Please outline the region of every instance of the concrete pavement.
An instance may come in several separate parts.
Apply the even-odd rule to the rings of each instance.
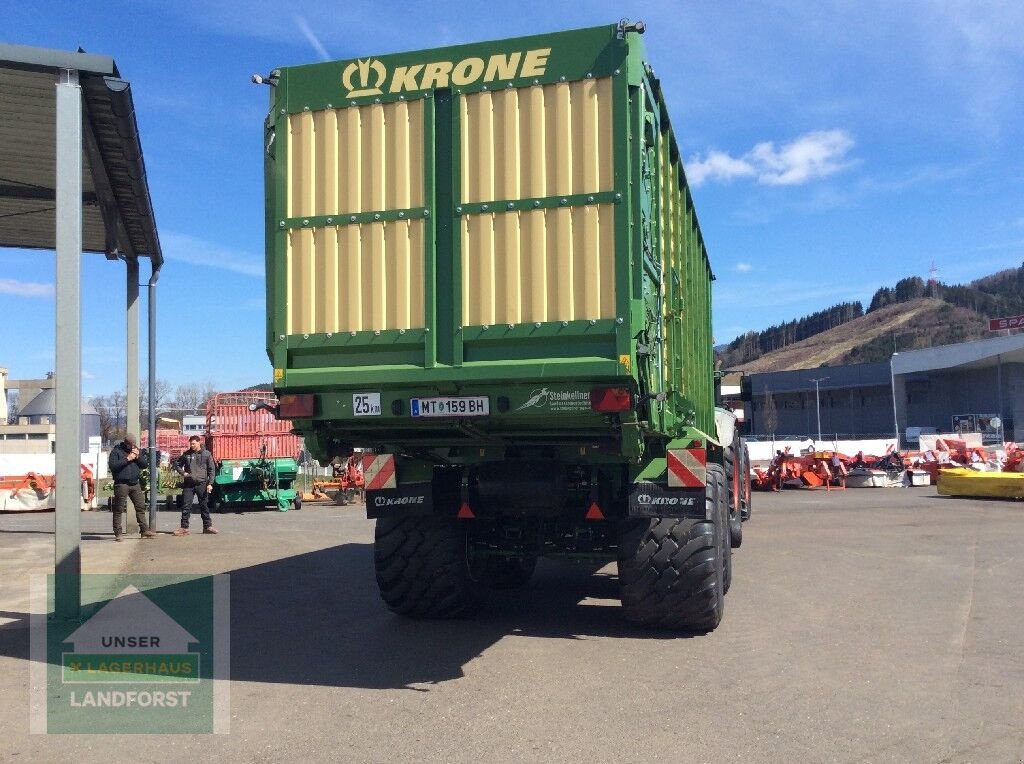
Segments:
[[[361,508],[309,505],[300,512],[258,512],[217,517],[222,534],[115,543],[92,537],[85,542],[86,571],[102,562],[145,573],[230,573],[232,593],[232,729],[228,736],[29,736],[27,721],[27,634],[19,621],[18,578],[46,535],[12,531],[52,528],[52,515],[0,517],[0,608],[11,621],[0,627],[0,730],[7,760],[162,761],[211,756],[240,761],[332,760],[529,761],[1019,761],[1024,754],[1024,607],[1024,503],[943,499],[931,488],[755,495],[755,514],[734,557],[734,579],[722,625],[710,635],[688,638],[638,630],[619,619],[614,566],[593,570],[562,562],[544,562],[526,591],[496,594],[482,615],[464,622],[413,622],[391,616],[378,599],[372,571],[372,524],[361,517]],[[160,529],[172,530],[177,516],[161,512]],[[110,515],[98,512],[95,519],[106,529]]]

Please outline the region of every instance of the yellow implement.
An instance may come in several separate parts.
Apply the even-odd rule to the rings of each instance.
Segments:
[[[979,472],[963,468],[939,469],[937,487],[939,495],[1015,499],[1024,499],[1024,473],[1010,472]]]

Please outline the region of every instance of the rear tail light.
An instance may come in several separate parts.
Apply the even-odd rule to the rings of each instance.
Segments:
[[[282,419],[308,418],[314,416],[315,400],[314,394],[288,394],[279,397],[278,417]]]
[[[597,388],[590,391],[591,409],[598,412],[620,412],[630,410],[632,406],[632,398],[628,389],[624,387],[612,387],[608,388]]]

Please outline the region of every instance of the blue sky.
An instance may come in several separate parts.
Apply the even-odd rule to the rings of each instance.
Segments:
[[[161,239],[168,260],[159,287],[158,377],[174,384],[208,379],[224,390],[270,380],[270,368],[264,352],[262,130],[267,91],[249,83],[249,75],[281,66],[612,23],[624,16],[644,19],[649,57],[663,83],[716,276],[714,325],[717,342],[842,301],[869,298],[876,288],[908,275],[926,276],[933,261],[941,280],[958,283],[1024,261],[1024,34],[1024,3],[987,0],[747,0],[627,3],[367,2],[99,2],[5,2],[2,42],[87,51],[112,56],[132,86]],[[40,375],[53,368],[53,254],[0,251],[0,311],[6,327],[0,361],[15,378]],[[89,254],[83,272],[83,393],[91,396],[123,387],[124,267]]]

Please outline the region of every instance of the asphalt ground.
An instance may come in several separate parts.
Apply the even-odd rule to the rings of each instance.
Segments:
[[[1017,762],[1024,758],[1024,503],[938,498],[934,488],[758,493],[742,549],[734,551],[734,578],[721,627],[706,636],[682,637],[636,629],[619,619],[614,565],[596,571],[564,562],[543,562],[528,590],[494,595],[486,611],[470,621],[410,622],[389,614],[378,598],[372,570],[372,525],[357,508],[307,504],[302,510],[217,516],[221,535],[111,542],[108,513],[84,513],[84,569],[231,574],[231,727],[228,735],[29,735],[28,573],[52,562],[53,514],[0,516],[0,759],[7,761],[134,762],[218,759],[233,761],[663,761]],[[177,516],[161,512],[159,529],[173,530]]]

